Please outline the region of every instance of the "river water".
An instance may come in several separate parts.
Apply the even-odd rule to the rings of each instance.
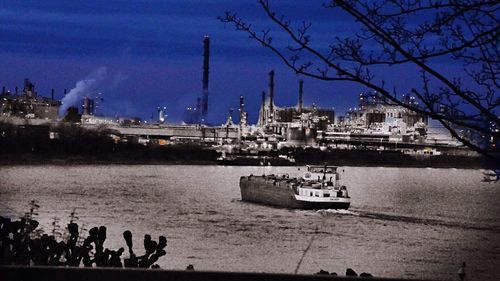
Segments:
[[[160,234],[168,238],[167,255],[157,262],[163,269],[185,269],[189,263],[199,270],[269,272],[292,273],[298,268],[298,273],[311,274],[322,269],[344,275],[348,266],[359,273],[368,272],[376,276],[457,280],[457,270],[464,260],[467,264],[468,280],[496,279],[500,274],[500,184],[482,182],[482,170],[357,167],[343,167],[342,183],[348,187],[353,202],[349,211],[308,211],[283,209],[241,202],[238,184],[241,175],[262,174],[262,167],[184,166],[154,165],[115,165],[45,166],[26,166],[0,167],[0,215],[14,218],[27,211],[29,200],[36,199],[40,205],[38,219],[46,232],[51,233],[53,220],[57,217],[62,228],[68,223],[70,214],[75,208],[79,224],[88,229],[93,226],[106,225],[108,229],[107,247],[114,249],[125,246],[121,233],[128,229],[134,233],[135,252],[142,253],[142,236],[148,232],[156,239]],[[298,167],[266,167],[265,173],[296,174]]]

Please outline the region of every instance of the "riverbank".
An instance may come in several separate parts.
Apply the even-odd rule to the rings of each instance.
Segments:
[[[298,163],[317,164],[329,163],[340,166],[363,166],[372,167],[376,166],[385,167],[393,167],[450,168],[473,169],[490,169],[495,167],[494,163],[490,162],[484,157],[476,156],[454,155],[417,155],[405,154],[399,151],[352,150],[343,150],[342,149],[325,151],[317,150],[306,150],[293,152],[294,157]]]
[[[105,128],[97,130],[90,130],[69,124],[62,124],[51,129],[47,126],[15,126],[0,122],[0,165],[41,165],[45,164],[62,165],[95,164],[124,164],[217,165],[217,159],[220,155],[214,148],[196,143],[172,144],[168,145],[152,144],[145,145],[137,142],[116,140],[110,137],[114,132]],[[442,154],[427,155],[407,154],[397,150],[375,150],[354,148],[346,149],[337,148],[324,150],[309,147],[305,148],[284,148],[280,150],[260,151],[259,156],[274,157],[281,155],[294,157],[296,165],[321,164],[327,163],[332,165],[345,166],[359,166],[408,167],[456,168],[473,169],[485,169],[498,168],[498,166],[483,157],[469,155],[463,151],[451,151],[438,149]],[[254,162],[247,165],[256,165]]]
[[[90,164],[97,165],[119,164],[132,165],[217,165],[217,159],[220,155],[215,150],[202,148],[198,146],[187,146],[152,147],[133,146],[125,147],[117,147],[113,150],[95,154],[89,153],[60,153],[48,151],[21,152],[15,153],[2,153],[0,159],[0,165],[86,165]],[[459,155],[450,155],[418,156],[405,154],[395,151],[349,150],[332,150],[322,151],[318,149],[298,149],[293,151],[274,151],[270,154],[284,153],[293,157],[297,166],[326,163],[339,166],[378,167],[402,167],[480,169],[492,169],[496,166],[484,158]]]

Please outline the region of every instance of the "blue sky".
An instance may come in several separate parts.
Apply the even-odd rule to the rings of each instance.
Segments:
[[[251,123],[256,121],[262,91],[267,91],[267,73],[272,69],[276,71],[275,92],[277,105],[295,105],[297,97],[298,79],[304,79],[304,102],[329,108],[334,107],[341,115],[347,108],[356,106],[358,93],[364,89],[355,84],[336,82],[323,82],[297,76],[268,50],[251,40],[243,33],[235,31],[233,26],[221,23],[216,18],[227,10],[237,11],[239,15],[259,28],[269,24],[265,15],[255,0],[236,1],[224,0],[190,1],[147,0],[143,1],[65,1],[61,0],[19,1],[0,0],[0,85],[12,90],[17,86],[21,87],[24,78],[30,78],[41,95],[50,96],[50,89],[55,88],[57,98],[62,98],[64,89],[72,90],[76,83],[100,69],[105,69],[105,77],[91,90],[102,93],[104,101],[100,114],[148,118],[156,111],[156,106],[166,106],[170,122],[180,122],[185,107],[195,104],[196,98],[201,94],[202,64],[202,41],[205,34],[210,35],[211,41],[209,115],[212,123],[221,123],[226,119],[228,107],[237,108],[239,96],[243,94]],[[295,21],[310,19],[313,23],[313,41],[318,46],[327,46],[334,36],[342,36],[350,32],[353,24],[347,16],[322,8],[321,1],[272,1],[274,6]],[[395,68],[391,78],[410,85],[413,77]],[[277,40],[283,35],[275,34]]]

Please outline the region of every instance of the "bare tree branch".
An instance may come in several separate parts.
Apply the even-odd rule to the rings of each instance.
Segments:
[[[311,30],[312,23],[303,21],[295,28],[291,20],[278,15],[271,8],[268,0],[257,1],[271,22],[287,35],[289,40],[285,49],[274,43],[269,29],[257,34],[252,27],[234,13],[228,12],[218,20],[233,24],[237,30],[246,32],[250,37],[271,50],[289,67],[299,74],[326,81],[352,81],[380,93],[392,103],[438,120],[457,139],[470,148],[491,158],[500,163],[498,154],[491,153],[488,149],[460,134],[457,130],[466,129],[482,135],[491,135],[498,134],[491,129],[500,127],[500,120],[496,111],[500,104],[498,95],[500,70],[500,21],[499,17],[500,1],[462,0],[435,1],[429,0],[387,0],[371,1],[333,0],[324,7],[338,9],[352,17],[354,22],[359,25],[361,32],[343,39],[336,37],[336,42],[329,45],[325,53],[312,45]],[[421,71],[423,91],[411,90],[425,106],[423,107],[407,104],[385,89],[384,81],[376,81],[372,66],[412,65]],[[432,59],[454,60],[463,64],[463,75],[450,78],[431,66]],[[457,115],[445,114],[437,110],[441,107],[447,108]],[[465,87],[463,81],[466,77],[470,78],[469,87]],[[416,18],[421,24],[406,24]],[[492,124],[493,126],[480,125],[480,122]]]

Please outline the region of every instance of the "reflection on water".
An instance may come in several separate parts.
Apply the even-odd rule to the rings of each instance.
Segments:
[[[323,269],[344,274],[347,267],[385,277],[430,278],[454,280],[461,262],[466,260],[471,281],[500,275],[500,206],[497,202],[500,197],[499,184],[481,182],[482,173],[478,170],[345,167],[342,179],[353,199],[351,210],[343,211],[334,210],[310,211],[281,209],[241,202],[238,184],[239,176],[262,173],[262,167],[183,166],[146,165],[142,166],[113,165],[109,166],[90,166],[21,166],[0,168],[0,214],[14,217],[27,211],[29,199],[37,199],[41,206],[39,220],[46,231],[51,231],[52,217],[59,217],[63,225],[75,207],[81,223],[88,227],[102,225],[108,226],[108,247],[117,248],[125,245],[120,233],[129,228],[140,243],[143,235],[148,233],[154,236],[166,235],[168,239],[167,256],[159,261],[163,269],[183,269],[190,263],[200,270],[213,270],[283,272],[293,272],[310,241],[314,240],[300,267],[299,273],[313,273]],[[296,173],[297,168],[289,167],[267,168],[266,173]]]

